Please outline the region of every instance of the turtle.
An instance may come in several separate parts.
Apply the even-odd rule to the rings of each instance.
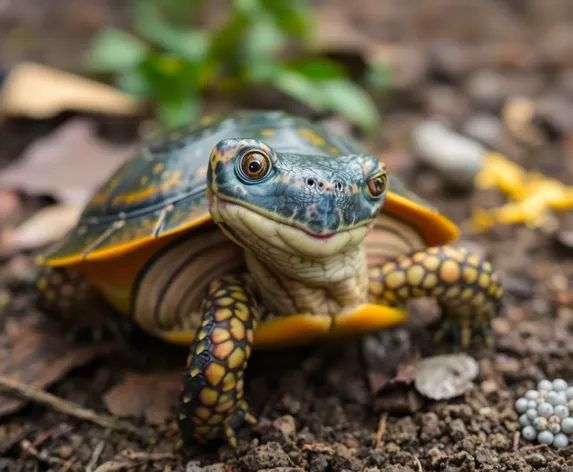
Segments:
[[[205,116],[196,124],[161,132],[145,141],[92,196],[74,228],[38,258],[41,272],[37,284],[43,309],[88,326],[99,327],[124,320],[161,339],[189,348],[177,411],[182,444],[207,443],[219,438],[236,447],[236,431],[243,425],[258,422],[244,396],[244,373],[253,349],[275,349],[382,330],[401,324],[407,317],[409,300],[420,297],[435,297],[443,311],[436,333],[462,347],[470,345],[475,337],[489,339],[490,321],[499,314],[503,295],[501,279],[483,255],[457,244],[460,229],[438,210],[406,188],[387,168],[379,157],[368,153],[357,140],[335,132],[317,121],[283,111],[242,110],[219,116]]]

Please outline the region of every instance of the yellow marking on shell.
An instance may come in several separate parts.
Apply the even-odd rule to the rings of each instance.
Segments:
[[[236,383],[236,378],[233,372],[228,372],[223,379],[222,383],[221,388],[223,392],[227,392],[231,390],[235,387]]]
[[[499,286],[496,292],[496,296],[497,298],[501,298],[503,294],[503,289],[500,285],[500,288]]]
[[[241,395],[242,395],[244,388],[244,380],[242,379],[237,380],[236,389],[240,396]]]
[[[198,406],[194,411],[194,415],[204,420],[206,420],[210,417],[212,413],[210,409],[207,408],[202,406]]]
[[[276,130],[271,128],[266,128],[268,129],[263,129],[260,131],[260,135],[263,137],[270,137],[275,135],[276,134]]]
[[[423,262],[426,258],[426,254],[423,252],[418,252],[413,255],[412,258],[413,261],[418,263]]]
[[[478,277],[478,272],[475,268],[471,267],[465,267],[462,272],[462,276],[465,282],[470,283],[474,283]]]
[[[487,272],[492,272],[493,270],[493,268],[490,262],[488,261],[484,261],[482,264],[482,270],[486,271]]]
[[[234,346],[234,342],[232,340],[228,340],[218,345],[213,348],[213,355],[220,360],[225,360],[233,350]]]
[[[408,287],[403,287],[398,290],[397,291],[398,296],[400,296],[400,298],[405,299],[409,297],[409,292]]]
[[[245,336],[245,328],[243,323],[237,318],[232,318],[229,323],[229,330],[234,338],[239,341],[243,340]]]
[[[217,310],[216,311],[214,315],[215,320],[219,322],[223,321],[229,318],[233,315],[233,311],[231,309],[227,308],[221,308]]]
[[[481,273],[478,280],[478,284],[481,288],[485,289],[486,288],[490,285],[490,278],[488,274],[484,273]]]
[[[146,199],[159,193],[168,191],[181,185],[181,177],[182,173],[181,170],[176,170],[170,177],[160,184],[151,185],[142,190],[141,190],[126,194],[120,194],[113,198],[112,205],[125,204],[132,204]]]
[[[162,163],[158,163],[153,167],[152,172],[154,175],[158,175],[164,168],[164,164]]]
[[[184,395],[183,398],[183,402],[184,404],[188,403],[192,400],[190,396]]]
[[[251,348],[250,346],[246,346],[245,349],[245,357],[248,358],[250,357],[251,352]],[[246,361],[245,359],[244,365],[245,367],[243,368],[246,368]]]
[[[450,260],[447,260],[441,265],[439,273],[441,280],[447,283],[453,283],[459,280],[460,274],[460,269],[459,265],[455,262]]]
[[[422,266],[418,265],[413,265],[408,269],[406,274],[407,280],[410,285],[417,286],[420,284],[424,276],[425,272]]]
[[[326,145],[326,141],[310,128],[300,128],[299,131],[300,135],[309,142],[314,145],[320,147],[322,147]]]
[[[245,322],[249,319],[249,316],[250,312],[248,307],[244,303],[238,302],[237,302],[234,308],[234,315],[242,321]]]
[[[212,341],[216,344],[219,344],[229,339],[230,335],[229,331],[226,329],[220,328],[218,327],[213,330],[211,337]]]
[[[436,271],[440,264],[440,259],[435,256],[431,255],[426,257],[423,261],[423,264],[426,269],[430,271]]]
[[[201,434],[207,434],[211,432],[212,431],[212,427],[210,426],[198,426],[195,428],[195,432]]]
[[[196,347],[195,352],[195,354],[198,355],[200,354],[207,349],[207,345],[205,343],[201,343]]]
[[[207,424],[210,425],[217,425],[221,423],[224,419],[224,416],[220,414],[214,414],[208,419]]]
[[[391,273],[384,278],[384,283],[387,288],[391,290],[394,290],[403,285],[406,281],[406,274],[402,271],[396,271]]]
[[[439,282],[437,275],[433,273],[428,273],[425,277],[422,285],[426,288],[431,288],[436,286]]]
[[[396,302],[397,300],[396,294],[392,292],[386,292],[384,295],[384,299],[389,302],[392,303]]]
[[[436,296],[441,296],[444,292],[445,291],[445,287],[441,286],[437,286],[432,292],[432,295],[438,297]]]
[[[221,365],[214,362],[210,364],[205,368],[205,375],[206,379],[210,384],[214,386],[219,384],[225,375],[226,369]]]
[[[251,343],[253,343],[254,337],[254,330],[247,330],[247,334],[246,332],[248,342]]]
[[[384,285],[380,282],[379,281],[371,280],[369,283],[369,289],[371,293],[377,296],[381,295],[384,289]]]
[[[472,256],[467,257],[466,261],[470,264],[474,266],[474,267],[478,267],[480,264],[480,259],[479,257],[475,255],[470,255]]]
[[[245,359],[245,354],[243,350],[239,347],[237,347],[230,356],[229,356],[227,360],[227,364],[230,369],[234,369],[239,367],[243,362]]]
[[[218,401],[219,395],[217,391],[213,389],[208,387],[204,387],[199,394],[199,399],[204,405],[211,406],[215,405]]]
[[[190,376],[193,377],[197,376],[200,372],[201,374],[201,369],[196,367],[190,370]]]
[[[203,340],[207,336],[207,332],[204,330],[200,330],[197,336],[199,340]]]

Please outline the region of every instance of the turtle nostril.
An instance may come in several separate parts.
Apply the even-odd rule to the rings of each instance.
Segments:
[[[342,183],[340,181],[336,181],[334,184],[334,189],[339,192],[342,191],[343,187]]]
[[[314,187],[316,184],[316,179],[308,177],[306,181],[307,186],[312,187]]]
[[[320,189],[324,188],[324,184],[325,185],[323,181],[319,181],[319,185],[318,183],[319,188],[322,188]]]

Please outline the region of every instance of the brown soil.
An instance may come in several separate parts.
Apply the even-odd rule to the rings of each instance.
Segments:
[[[125,434],[108,431],[37,405],[28,406],[0,422],[0,471],[92,470],[111,460],[127,462],[131,470],[224,471],[303,471],[320,472],[351,471],[520,471],[573,472],[573,446],[560,450],[525,442],[520,437],[513,401],[541,379],[561,377],[573,382],[573,249],[569,229],[573,220],[566,215],[559,217],[559,225],[534,230],[520,226],[500,226],[481,236],[466,230],[473,206],[498,206],[504,199],[498,192],[449,191],[435,173],[418,165],[405,147],[404,134],[424,115],[438,116],[459,127],[472,115],[483,111],[499,116],[502,103],[517,92],[535,98],[555,93],[573,110],[573,92],[570,85],[573,57],[559,52],[573,50],[573,39],[555,25],[572,19],[571,8],[562,7],[568,2],[553,2],[536,18],[536,2],[507,1],[502,3],[510,23],[468,30],[449,17],[449,37],[469,42],[488,35],[500,41],[516,40],[515,57],[502,59],[472,50],[464,51],[491,75],[487,76],[469,64],[445,46],[436,56],[411,54],[412,61],[401,65],[418,79],[403,82],[386,110],[384,130],[371,144],[373,150],[393,150],[387,156],[388,164],[409,186],[466,229],[464,239],[481,245],[503,277],[507,293],[503,314],[494,323],[495,348],[474,353],[481,368],[472,390],[456,400],[434,402],[413,398],[413,387],[405,384],[391,395],[371,387],[380,376],[372,362],[365,362],[363,339],[278,352],[254,354],[248,370],[247,398],[261,421],[258,427],[241,429],[237,451],[221,444],[193,448],[184,454],[172,451],[178,436],[173,419],[152,427],[135,419],[130,420],[155,432],[158,441],[152,447]],[[105,412],[103,395],[133,370],[156,372],[184,365],[185,352],[145,338],[132,347],[143,356],[137,362],[118,352],[74,370],[50,388],[52,393],[98,412]],[[542,143],[529,147],[507,134],[497,146],[522,165],[538,169],[569,184],[573,183],[573,127],[558,110],[547,105],[549,111],[538,120]],[[0,328],[33,312],[31,283],[23,283],[32,256],[18,254],[4,260],[0,268],[0,295],[9,294],[9,308],[0,312]],[[46,131],[47,126],[27,123],[9,124],[9,142],[2,141],[2,162],[14,157],[24,141]],[[435,352],[421,328],[411,328],[413,351]],[[435,38],[441,18],[436,13],[423,30],[428,37]],[[533,50],[552,64],[519,62]],[[66,18],[80,29],[93,27],[84,16]],[[424,7],[409,1],[413,18],[419,18]],[[413,62],[434,60],[432,71]],[[26,451],[24,439],[31,442],[40,455]],[[391,18],[399,25],[405,14],[403,8]],[[131,460],[122,455],[127,449],[137,453]],[[532,40],[533,30],[542,36],[545,42]],[[551,54],[544,52],[557,44],[562,49]],[[355,17],[364,23],[366,15],[357,11]],[[498,2],[482,2],[495,10]],[[511,83],[500,85],[500,75]],[[33,22],[29,17],[23,23],[29,27]],[[363,0],[360,5],[376,4]]]

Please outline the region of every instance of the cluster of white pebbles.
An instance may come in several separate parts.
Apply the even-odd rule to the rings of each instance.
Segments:
[[[567,447],[573,433],[573,388],[563,379],[543,380],[538,383],[536,390],[530,390],[526,392],[525,396],[518,399],[515,404],[516,410],[520,413],[519,422],[522,427],[521,437],[530,441],[536,440],[540,443],[550,445],[559,448]]]

